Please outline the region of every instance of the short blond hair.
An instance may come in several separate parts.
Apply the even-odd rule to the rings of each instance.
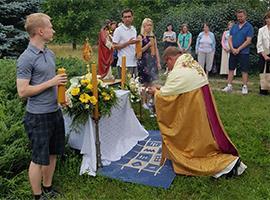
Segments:
[[[25,26],[24,26],[26,31],[27,31],[30,37],[33,37],[36,33],[36,28],[44,27],[46,24],[46,19],[49,20],[51,20],[51,18],[47,15],[43,13],[34,13],[29,15],[28,15],[26,19]]]

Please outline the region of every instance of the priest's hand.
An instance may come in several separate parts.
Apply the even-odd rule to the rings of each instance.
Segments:
[[[155,86],[150,86],[152,87],[148,87],[146,90],[147,93],[152,95],[156,95],[155,94],[157,90],[157,87]]]

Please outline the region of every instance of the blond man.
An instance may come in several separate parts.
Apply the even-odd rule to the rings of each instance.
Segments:
[[[53,29],[49,16],[42,13],[35,13],[28,16],[25,24],[25,28],[29,35],[30,41],[28,47],[20,56],[17,61],[17,88],[19,96],[27,99],[26,113],[24,117],[24,125],[31,144],[32,154],[32,158],[29,167],[29,178],[33,194],[35,199],[44,199],[47,197],[55,197],[58,193],[52,187],[52,181],[56,163],[56,156],[64,153],[64,142],[65,138],[64,123],[62,113],[57,102],[57,86],[67,82],[67,78],[65,74],[61,75],[56,75],[55,70],[55,56],[52,51],[45,47],[45,44],[51,41],[55,32]]]

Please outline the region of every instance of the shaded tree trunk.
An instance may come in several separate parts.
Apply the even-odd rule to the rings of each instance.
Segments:
[[[76,40],[73,40],[72,43],[72,49],[75,50],[77,49],[77,45]]]

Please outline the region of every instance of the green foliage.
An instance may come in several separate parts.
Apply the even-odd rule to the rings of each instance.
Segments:
[[[66,73],[67,73],[69,79],[75,76],[79,76],[83,74],[86,74],[87,72],[86,64],[80,59],[69,57],[71,58],[57,58],[56,62],[56,66],[59,67],[64,67],[66,69]]]
[[[79,42],[84,40],[87,36],[93,44],[97,41],[98,33],[105,19],[110,19],[115,20],[120,23],[121,19],[121,11],[126,8],[131,8],[134,12],[134,25],[139,29],[141,25],[142,20],[146,17],[150,17],[155,21],[159,21],[163,16],[159,14],[167,9],[167,8],[172,7],[178,4],[180,2],[177,0],[149,0],[145,1],[135,0],[113,0],[109,1],[105,0],[86,0],[82,1],[68,0],[60,0],[56,1],[52,0],[46,0],[43,4],[43,10],[53,18],[53,24],[55,28],[56,32],[56,41],[63,42],[71,42],[74,44],[81,43]]]
[[[255,32],[251,47],[251,66],[255,66],[257,66],[256,44],[258,29],[263,26],[263,16],[266,10],[265,4],[259,3],[256,7],[252,7],[251,4],[245,3],[245,4],[240,0],[227,3],[215,3],[210,6],[205,5],[201,4],[180,4],[173,8],[169,9],[165,16],[157,23],[156,34],[160,40],[165,29],[167,24],[171,22],[174,26],[177,33],[179,33],[179,28],[183,23],[187,23],[193,36],[192,47],[195,50],[196,39],[198,35],[202,30],[202,25],[204,22],[208,22],[210,26],[210,30],[215,34],[217,42],[216,55],[216,60],[219,65],[220,60],[221,50],[221,45],[220,43],[223,31],[226,30],[227,25],[228,21],[232,20],[236,21],[235,11],[240,8],[246,10],[248,14],[248,20],[254,27]],[[256,67],[252,68],[256,71]]]
[[[64,41],[72,43],[76,49],[76,44],[88,37],[92,42],[97,40],[97,36],[102,24],[106,18],[106,10],[109,6],[108,1],[104,0],[86,0],[82,1],[70,0],[57,0],[59,1],[51,0],[45,0],[42,6],[44,11],[53,18],[53,24],[56,31],[56,40],[60,41]]]
[[[10,60],[0,60],[0,128],[0,194],[0,198],[8,198],[10,194],[14,194],[14,191],[19,192],[17,189],[17,185],[22,181],[21,178],[26,179],[19,175],[22,171],[26,169],[29,163],[30,155],[28,144],[28,140],[23,127],[22,120],[24,112],[24,102],[19,99],[17,95],[15,78],[16,80],[15,67],[15,62]]]
[[[2,0],[0,3],[0,58],[7,56],[7,57],[14,56],[18,56],[24,50],[28,43],[27,35],[23,28],[24,24],[24,20],[26,16],[34,12],[38,12],[39,0],[30,0],[26,1],[20,0],[13,1],[9,0]]]

